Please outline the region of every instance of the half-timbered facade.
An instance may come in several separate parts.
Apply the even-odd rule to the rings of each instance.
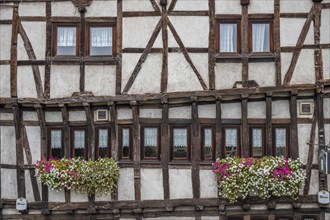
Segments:
[[[317,193],[321,190],[328,190],[330,181],[326,176],[319,173],[318,158],[318,146],[330,142],[330,0],[18,0],[0,0],[0,7],[0,185],[0,210],[2,218],[49,219],[84,218],[137,219],[269,219],[322,220],[330,218],[329,207],[318,204]],[[307,178],[298,200],[283,198],[260,199],[253,196],[233,205],[218,197],[216,178],[211,171],[213,160],[227,156],[260,157],[269,155],[300,158],[306,166]],[[80,157],[93,160],[110,156],[115,158],[121,167],[118,187],[112,195],[90,197],[66,190],[58,192],[51,191],[36,181],[33,163],[43,158]],[[24,216],[15,209],[15,200],[21,197],[28,199],[29,214]]]

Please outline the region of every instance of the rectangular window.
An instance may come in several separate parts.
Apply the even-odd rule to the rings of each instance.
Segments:
[[[231,128],[224,128],[224,141],[225,153],[225,157],[233,157],[238,156],[240,155],[239,142],[239,128],[235,128],[233,127]]]
[[[264,154],[265,139],[264,136],[264,128],[262,128],[252,127],[250,131],[250,138],[251,148],[250,146],[251,152],[251,156],[257,158],[261,158]]]
[[[49,142],[48,146],[49,146],[48,154],[48,158],[53,157],[51,158],[59,159],[63,157],[64,155],[64,150],[62,134],[62,129],[49,129]]]
[[[256,53],[270,53],[272,49],[271,25],[270,21],[266,23],[258,22],[254,22],[256,23],[251,23],[251,30],[252,34],[251,45],[251,52]]]
[[[96,23],[91,23],[93,24],[88,24],[88,38],[87,54],[90,56],[114,56],[115,52],[115,28],[113,25]]]
[[[274,141],[275,139],[274,146],[275,146],[274,153],[275,156],[279,156],[288,157],[288,144],[289,140],[288,127],[275,127],[274,130]]]
[[[76,56],[78,51],[78,37],[79,33],[78,30],[78,26],[72,25],[63,26],[55,25],[53,30],[54,30],[53,55],[56,56]]]
[[[120,159],[126,159],[132,160],[132,141],[131,126],[120,126],[119,130],[120,134],[119,139],[119,149]]]
[[[202,160],[207,161],[205,160],[212,161],[215,159],[215,153],[214,135],[214,131],[213,127],[203,127],[202,130],[202,146],[201,144],[202,150],[201,148],[202,156]]]
[[[177,160],[189,160],[190,158],[190,129],[187,127],[172,127],[172,132],[171,136],[172,140],[172,149],[171,147],[172,155],[172,159]]]
[[[159,159],[160,153],[160,148],[159,127],[143,127],[141,131],[142,131],[142,135],[141,133],[142,139],[142,158],[145,159]]]
[[[110,157],[111,155],[111,150],[110,133],[110,129],[106,128],[98,128],[96,133],[97,137],[96,146],[95,151],[96,149],[95,157],[96,159],[101,158]]]
[[[237,53],[238,51],[239,42],[238,41],[239,37],[238,36],[238,23],[220,23],[219,26],[219,52],[222,53]]]
[[[86,131],[87,130],[83,129],[74,128],[72,134],[72,140],[73,144],[72,149],[72,157],[78,157],[82,158],[87,159],[87,149],[86,142],[87,144],[86,135]]]

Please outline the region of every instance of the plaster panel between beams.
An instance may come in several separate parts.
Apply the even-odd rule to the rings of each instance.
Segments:
[[[230,0],[232,1],[224,0],[216,0],[215,3],[216,8],[215,9],[215,13],[218,14],[241,14],[242,12],[242,8],[240,2],[240,0]]]
[[[27,136],[30,148],[30,150],[32,158],[32,164],[33,164],[38,160],[40,160],[41,156],[41,134],[40,127],[38,126],[26,126],[26,128]]]
[[[210,172],[210,170],[200,170],[200,188],[201,198],[217,198],[218,193],[217,184],[217,179],[213,172]]]
[[[216,105],[212,104],[208,105],[198,105],[198,112],[199,118],[214,118],[215,120],[216,116]]]
[[[240,63],[217,63],[215,67],[215,85],[216,89],[228,89],[233,88],[234,85],[236,81],[241,81],[242,79],[242,64]]]
[[[272,101],[272,118],[276,119],[277,118],[290,118],[291,116],[290,117],[289,101],[287,100],[280,100],[276,101]]]
[[[123,11],[154,11],[154,10],[150,2],[150,0],[130,0],[128,1],[123,1]]]
[[[50,94],[51,98],[70,97],[71,97],[74,92],[78,92],[79,90],[79,83],[80,75],[79,66],[68,66],[56,65],[52,65],[51,71],[50,90]]]
[[[4,164],[16,165],[16,140],[15,127],[13,126],[0,126],[1,142],[1,163]]]
[[[72,189],[70,194],[71,196],[71,202],[88,202],[88,195],[84,193],[77,193],[73,190]]]
[[[308,143],[310,142],[310,134],[312,125],[310,124],[298,124],[298,139],[299,153],[299,157],[304,165],[305,164],[308,163],[307,162],[309,147]]]
[[[311,173],[311,179],[310,184],[309,195],[317,195],[317,194],[319,191],[319,170],[317,170],[313,169]]]
[[[139,112],[139,116],[142,118],[162,118],[162,109],[140,109]]]
[[[43,60],[45,59],[46,39],[46,24],[43,22],[22,22],[22,25],[30,41],[35,54],[37,60]]]
[[[119,120],[124,119],[132,119],[133,117],[132,109],[130,108],[118,108],[117,111],[117,117]]]
[[[13,120],[14,118],[13,113],[0,113],[0,120]]]
[[[326,118],[326,119],[330,118],[330,98],[325,98],[324,97],[323,102],[324,118]]]
[[[135,66],[136,66],[141,55],[142,54],[128,53],[123,53],[122,58],[122,78],[121,83],[122,92],[125,87],[130,77],[134,70]]]
[[[101,201],[111,201],[111,195],[109,192],[108,194],[102,195],[100,195],[96,194],[95,199],[96,202]]]
[[[174,11],[194,11],[205,10],[209,10],[208,1],[202,0],[178,0],[175,6]]]
[[[89,66],[85,66],[85,89],[86,91],[90,91],[96,96],[111,96],[115,95],[116,81],[116,67],[114,66],[91,66],[87,65]]]
[[[224,119],[241,119],[241,103],[225,103],[221,104],[221,118]]]
[[[17,46],[17,60],[29,60],[29,58],[27,54],[27,52],[24,46],[24,43],[22,39],[21,35],[18,35]]]
[[[323,71],[324,79],[330,79],[330,49],[324,49],[322,50],[323,66]]]
[[[26,198],[28,201],[29,202],[35,202],[33,190],[30,174],[30,170],[25,170],[25,177],[26,193]],[[42,188],[40,181],[37,181],[37,185],[39,193],[41,194],[41,186]]]
[[[172,107],[174,108],[169,108],[169,118],[187,119],[191,119],[191,107]]]
[[[51,9],[52,9],[51,12],[52,16],[65,16],[76,17],[80,17],[80,14],[78,10],[71,1],[67,1],[63,2],[64,1],[60,2],[52,2]],[[64,9],[66,10],[63,10]]]
[[[144,200],[162,200],[164,199],[163,190],[163,183],[162,170],[160,169],[141,169],[141,199]]]
[[[33,73],[31,66],[18,66],[17,69],[17,96],[20,98],[37,98],[37,94],[36,85]],[[43,66],[39,66],[40,75],[41,83],[42,90],[43,90],[44,74],[44,70]]]
[[[258,118],[265,119],[266,117],[266,103],[264,102],[248,102],[247,106],[248,110],[248,118]]]
[[[304,25],[306,18],[281,18],[280,21],[281,22],[280,29],[281,34],[280,38],[281,42],[281,46],[296,46],[299,37]],[[310,26],[309,30],[305,39],[304,44],[314,44],[313,21]]]
[[[0,97],[11,97],[10,90],[10,65],[0,65]],[[1,48],[0,52],[2,50]],[[1,30],[0,32],[1,34]]]
[[[254,80],[258,83],[259,87],[270,86],[275,86],[276,82],[275,81],[275,64],[272,62],[258,62],[254,63],[250,63],[249,66],[249,78],[250,80]]]
[[[274,12],[274,0],[250,0],[250,3],[248,8],[249,12],[249,14],[258,13],[269,13],[273,14]]]
[[[17,199],[17,185],[16,170],[14,169],[1,169],[1,198],[4,199]]]
[[[320,43],[323,44],[329,44],[330,42],[330,27],[329,29],[330,25],[330,10],[328,9],[323,9],[321,13],[321,19],[320,36]]]
[[[89,5],[91,6],[86,7],[86,17],[109,17],[109,16],[113,17],[117,17],[117,1],[111,1],[107,0],[101,1],[103,0],[100,0],[96,1],[91,1],[93,2]]]
[[[0,54],[0,60],[10,60],[11,41],[12,29],[12,25],[0,25],[0,43],[1,47]],[[1,10],[1,6],[0,8]],[[11,17],[10,19],[12,19]]]
[[[61,122],[63,121],[62,117],[62,113],[59,111],[46,111],[45,114],[45,121],[48,122]]]
[[[290,66],[293,55],[293,53],[281,53],[281,79],[283,84],[283,81],[288,70]]]
[[[135,195],[134,194],[134,173],[132,168],[121,168],[120,170],[120,174],[118,184],[118,200],[134,200]]]
[[[23,111],[23,120],[26,121],[38,121],[38,117],[37,112],[33,111]]]
[[[301,51],[298,61],[294,70],[291,82],[291,84],[298,84],[311,83],[315,83],[315,75],[314,56],[314,50],[309,50],[305,49]]]
[[[46,16],[46,3],[44,2],[21,2],[19,6],[19,16]]]
[[[0,7],[0,20],[11,20],[13,16],[13,8],[9,7]],[[11,29],[11,25],[2,25],[1,27],[0,25],[1,29],[5,26],[9,26]],[[13,3],[6,3],[6,5],[14,6],[13,5]],[[0,32],[1,34],[1,30]]]
[[[189,169],[169,169],[169,179],[170,195],[170,199],[178,199],[189,198],[193,198],[192,189],[192,185],[191,170]]]
[[[86,115],[85,111],[69,111],[69,121],[86,121]]]
[[[49,189],[48,192],[49,198],[49,202],[65,202],[65,195],[63,187],[62,189],[58,191],[52,190]]]
[[[204,81],[208,88],[209,84],[208,67],[208,53],[189,53],[189,55],[193,63]]]
[[[281,13],[293,13],[308,12],[310,11],[313,5],[313,1],[309,0],[301,0],[297,1],[293,0],[281,0],[280,3],[280,9]]]

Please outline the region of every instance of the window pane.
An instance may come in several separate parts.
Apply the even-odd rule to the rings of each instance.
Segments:
[[[57,55],[74,55],[76,54],[75,49],[76,51],[76,27],[58,27],[57,30]]]
[[[270,26],[268,23],[258,24],[252,24],[252,40],[253,52],[270,52]]]
[[[157,157],[158,155],[158,129],[156,128],[144,128],[144,157]]]
[[[203,145],[204,149],[204,159],[212,159],[212,141],[213,137],[212,130],[211,128],[205,128],[204,131],[204,141]]]
[[[237,24],[220,24],[220,52],[237,52]]]
[[[226,157],[233,157],[238,155],[237,148],[237,129],[231,129],[227,128],[226,130],[225,128],[225,139]]]
[[[130,154],[130,132],[129,128],[123,128],[122,131],[122,158],[129,158]]]
[[[85,131],[83,130],[75,130],[74,133],[74,156],[77,157],[84,157],[85,145]]]
[[[93,27],[95,28],[90,28],[90,55],[112,55],[112,27]]]
[[[275,143],[276,149],[276,156],[282,156],[286,157],[286,129],[284,128],[276,128],[275,132],[276,136],[276,145]]]
[[[51,130],[51,157],[56,158],[62,158],[62,131],[60,130]]]
[[[109,156],[107,155],[109,142],[108,139],[109,141],[108,133],[109,135],[108,129],[99,129],[99,137],[98,135],[99,141],[98,145],[99,149],[99,158],[103,158]]]
[[[188,153],[187,151],[188,147],[187,140],[188,136],[187,129],[185,128],[174,128],[173,131],[173,157],[176,158],[188,158]]]
[[[262,139],[262,129],[260,128],[253,128],[252,131],[252,156],[255,157],[262,157],[262,144],[263,146]]]

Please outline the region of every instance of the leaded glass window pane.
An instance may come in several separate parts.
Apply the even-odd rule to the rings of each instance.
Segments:
[[[51,130],[51,157],[56,158],[62,158],[62,131],[60,130]]]
[[[176,158],[188,158],[188,145],[187,140],[188,136],[187,129],[185,128],[174,128],[173,131],[173,157]]]
[[[238,155],[237,137],[237,129],[233,128],[229,128],[225,129],[225,143],[226,153],[226,157],[233,157]]]
[[[74,153],[75,157],[84,157],[85,145],[85,131],[83,130],[75,130],[74,133]]]
[[[123,128],[122,131],[122,157],[125,158],[129,158],[130,154],[130,129],[128,128]]]
[[[158,129],[156,128],[144,128],[144,157],[157,157],[158,155]]]
[[[275,131],[276,136],[275,138],[276,144],[275,142],[276,150],[276,156],[282,156],[286,157],[286,142],[287,138],[286,129],[284,128],[276,128]]]
[[[204,159],[212,159],[212,141],[213,137],[212,130],[211,128],[205,128],[204,131]]]
[[[263,143],[262,130],[261,128],[253,128],[252,131],[252,156],[255,157],[262,157],[262,147]]]
[[[98,141],[99,153],[99,157],[102,158],[109,156],[107,155],[109,142],[109,138],[108,133],[109,135],[108,129],[99,129]]]

